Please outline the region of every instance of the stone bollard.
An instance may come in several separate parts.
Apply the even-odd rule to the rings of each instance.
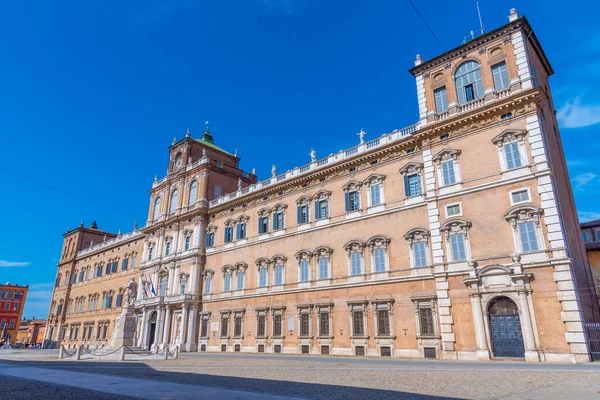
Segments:
[[[124,361],[125,359],[126,347],[124,346],[121,347],[120,357],[120,361]]]
[[[166,360],[168,359],[169,351],[169,346],[167,345],[168,346],[163,346],[164,355],[164,359]]]
[[[82,350],[83,346],[81,345],[77,347],[76,358],[77,362],[78,361],[81,359]]]
[[[177,359],[179,355],[179,346],[176,346],[175,349],[174,358]]]
[[[61,360],[64,358],[64,346],[61,344],[59,348],[59,352],[58,359]]]

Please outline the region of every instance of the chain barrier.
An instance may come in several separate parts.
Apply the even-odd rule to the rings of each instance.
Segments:
[[[138,355],[136,356],[150,357],[154,355],[155,354],[149,354],[139,353],[132,348],[127,346],[125,346],[126,352],[128,352],[131,354]]]
[[[77,349],[76,349],[71,353],[69,353],[67,349],[64,349],[63,352],[63,359],[66,358],[70,358],[76,355],[77,353]]]
[[[122,348],[124,346],[122,346],[108,353],[98,354],[92,352],[88,349],[84,347],[83,346],[83,351],[87,354],[89,354],[96,357],[103,357],[108,356],[114,354]]]

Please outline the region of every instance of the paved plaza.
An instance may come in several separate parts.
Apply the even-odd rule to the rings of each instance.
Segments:
[[[45,350],[19,350],[0,353],[0,398],[23,399],[37,398],[52,399],[84,398],[89,399],[140,398],[153,399],[246,399],[255,400],[312,399],[423,399],[427,398],[452,399],[458,398],[479,399],[560,399],[564,398],[595,399],[600,397],[600,364],[536,364],[512,361],[478,362],[463,362],[337,357],[331,356],[304,356],[183,353],[178,360],[158,360],[119,362],[115,360],[57,361],[57,351]]]

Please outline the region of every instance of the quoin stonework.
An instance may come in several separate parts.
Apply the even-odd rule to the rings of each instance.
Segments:
[[[46,345],[110,347],[116,321],[123,305],[126,285],[132,276],[139,283],[134,307],[137,319],[135,345],[152,351],[175,344],[183,351],[354,355],[464,360],[521,357],[529,361],[583,362],[590,359],[584,324],[600,320],[598,304],[575,209],[548,80],[554,72],[526,18],[511,10],[508,24],[425,62],[419,55],[410,71],[416,81],[418,122],[368,141],[361,130],[355,147],[319,159],[313,151],[308,164],[283,172],[274,167],[265,181],[239,168],[240,157],[219,147],[208,128],[199,139],[188,133],[169,147],[168,175],[151,183],[148,219],[144,227],[125,234],[104,232],[95,223],[66,232],[46,329]]]

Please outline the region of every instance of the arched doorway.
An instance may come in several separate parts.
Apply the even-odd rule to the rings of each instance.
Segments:
[[[154,343],[155,337],[156,326],[157,318],[157,311],[153,311],[150,317],[149,324],[148,330],[149,328],[148,335],[147,350],[151,350],[152,344]]]
[[[490,302],[488,311],[492,345],[493,355],[497,357],[524,357],[525,355],[520,319],[517,305],[513,301],[507,297],[497,297]]]

